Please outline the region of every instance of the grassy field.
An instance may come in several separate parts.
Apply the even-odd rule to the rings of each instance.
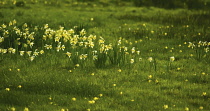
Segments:
[[[76,2],[72,0],[57,1],[51,0],[42,1],[36,0],[21,2],[13,0],[0,0],[0,111],[165,111],[198,111],[202,110],[206,111],[210,111],[210,54],[209,50],[210,42],[210,11],[204,10],[197,10],[177,9],[169,10],[152,7],[136,7],[130,2],[108,2],[104,1],[94,2]]]

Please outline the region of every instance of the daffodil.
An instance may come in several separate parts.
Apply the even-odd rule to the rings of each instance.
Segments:
[[[44,53],[44,50],[40,50],[39,53],[42,54]]]
[[[134,46],[131,50],[131,53],[135,53],[135,48]]]
[[[1,28],[6,28],[8,26],[4,24],[0,25],[3,27]]]
[[[97,60],[98,58],[98,56],[97,55],[93,55],[93,60]]]
[[[70,58],[72,54],[73,53],[67,52],[66,55]]]
[[[152,56],[151,58],[150,56],[148,59],[149,62],[152,62],[153,60]]]
[[[0,43],[4,41],[4,37],[0,37]]]
[[[137,55],[141,54],[140,53],[140,51],[136,51]]]
[[[44,48],[45,47],[47,49],[52,49],[52,45],[45,44]]]
[[[30,42],[29,46],[31,47],[29,48],[32,48],[34,44],[34,42]]]
[[[35,52],[34,51],[33,56],[36,56],[34,57],[38,56],[39,52],[38,53],[36,49]]]
[[[122,44],[121,40],[122,39],[118,40],[118,45],[121,45]]]
[[[13,24],[11,20],[9,23],[9,26],[12,26]]]
[[[131,59],[130,62],[132,65],[134,63],[134,59]]]
[[[25,51],[18,51],[20,52],[20,56],[23,56]]]
[[[44,29],[47,29],[48,28],[48,24],[45,24],[44,27]]]
[[[31,56],[29,57],[30,61],[33,61],[35,57],[36,56]]]
[[[32,51],[27,51],[26,54],[27,52],[28,56],[31,56]]]
[[[170,60],[172,63],[175,59],[175,57],[173,55],[171,58],[170,56]]]
[[[9,51],[6,49],[2,49],[2,53],[7,53]]]
[[[27,23],[24,23],[23,27],[25,28],[28,27]]]
[[[85,28],[84,30],[83,28],[80,32],[80,36],[81,34],[82,36],[86,34]]]
[[[13,25],[17,23],[15,19],[12,21]]]
[[[8,52],[11,53],[13,52],[13,48],[8,48]]]

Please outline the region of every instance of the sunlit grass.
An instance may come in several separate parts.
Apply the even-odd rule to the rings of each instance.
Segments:
[[[99,110],[109,111],[114,110],[124,111],[131,110],[133,111],[146,110],[209,110],[210,95],[209,88],[209,60],[210,55],[209,48],[210,43],[209,38],[208,25],[204,23],[202,28],[191,21],[186,21],[175,16],[179,15],[184,18],[185,11],[188,17],[196,13],[202,14],[203,12],[183,10],[172,10],[156,9],[163,12],[160,19],[154,15],[155,8],[148,9],[144,8],[126,7],[117,8],[111,7],[101,8],[101,6],[94,6],[95,8],[84,3],[73,4],[76,9],[67,10],[66,6],[60,9],[54,8],[62,6],[62,2],[48,1],[31,4],[35,0],[25,3],[26,9],[29,5],[32,9],[26,10],[19,7],[14,10],[5,8],[1,12],[5,18],[1,20],[0,31],[0,110],[23,111],[43,110],[50,111],[61,111],[82,110],[86,111]],[[43,8],[41,15],[33,9],[38,5]],[[103,11],[105,15],[95,16],[95,13],[100,15]],[[146,16],[139,15],[136,11],[145,15]],[[63,18],[56,17],[61,14]],[[82,9],[81,4],[86,7]],[[47,10],[46,6],[52,10]],[[95,10],[95,12],[90,12],[90,10]],[[137,17],[142,17],[141,21]],[[170,16],[172,20],[167,20]],[[167,14],[174,13],[169,16]],[[61,12],[66,9],[66,12]]]

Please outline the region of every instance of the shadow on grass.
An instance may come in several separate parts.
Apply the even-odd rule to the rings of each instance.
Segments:
[[[25,87],[21,89],[23,90],[23,91],[30,94],[44,94],[42,95],[54,93],[63,94],[72,95],[76,95],[84,97],[97,95],[101,93],[102,89],[97,85],[93,84],[83,81],[79,83],[74,81],[66,83],[67,82],[57,83],[52,82],[46,83],[40,83],[32,84],[28,83],[23,85]]]

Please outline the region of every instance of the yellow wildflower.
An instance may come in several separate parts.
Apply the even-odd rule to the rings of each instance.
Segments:
[[[200,106],[199,109],[202,110],[203,110],[203,106]]]
[[[207,94],[208,93],[204,92],[203,91],[202,96],[206,96]]]
[[[10,107],[11,111],[15,111],[16,110],[15,107],[11,107],[11,109]]]
[[[10,91],[10,88],[7,88],[4,90],[9,91]]]
[[[189,108],[187,107],[185,107],[185,111],[189,111]]]
[[[122,70],[120,69],[118,69],[118,72],[122,72]]]
[[[72,101],[76,101],[76,98],[72,98]]]
[[[24,111],[28,111],[30,110],[26,107],[25,106]]]
[[[151,79],[152,77],[152,75],[150,75],[149,74],[148,79]]]
[[[74,65],[77,67],[79,67],[79,64]]]
[[[94,97],[93,100],[95,100],[95,101],[99,99],[98,97]]]
[[[94,104],[96,102],[93,100],[87,102],[90,104]]]
[[[90,21],[93,21],[94,19],[95,18],[90,18]]]
[[[168,105],[164,105],[163,107],[164,109],[168,109]]]

